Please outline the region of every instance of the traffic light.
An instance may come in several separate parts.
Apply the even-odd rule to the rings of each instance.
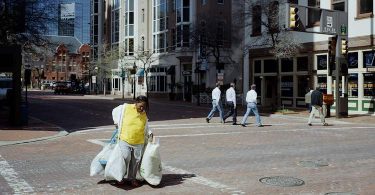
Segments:
[[[300,21],[300,18],[298,14],[298,8],[296,7],[290,6],[289,13],[289,28],[292,29],[298,29]]]
[[[341,41],[341,54],[345,56],[348,54],[348,41],[344,38],[342,38]]]
[[[335,61],[336,53],[336,48],[337,38],[336,36],[334,37],[330,37],[328,43],[328,76],[332,76],[333,71],[336,69],[335,65],[336,65]]]
[[[348,65],[346,60],[345,60],[341,62],[341,69],[340,67],[341,72],[341,76],[347,76],[348,74]]]

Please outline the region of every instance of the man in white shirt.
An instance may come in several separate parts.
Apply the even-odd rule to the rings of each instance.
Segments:
[[[206,122],[209,123],[209,122],[213,116],[217,109],[219,111],[220,119],[223,124],[223,113],[222,111],[220,97],[221,97],[220,84],[218,83],[216,83],[216,87],[213,89],[212,94],[212,109],[210,113],[208,115],[206,119]]]
[[[227,89],[226,94],[226,99],[227,105],[228,105],[230,110],[227,113],[223,118],[224,123],[227,118],[233,115],[233,125],[236,125],[237,120],[236,119],[237,115],[236,102],[236,93],[234,89],[235,85],[234,83],[231,83],[229,89]]]
[[[262,123],[261,122],[260,116],[258,112],[257,105],[257,94],[255,90],[256,86],[254,83],[252,86],[251,84],[251,90],[247,92],[246,98],[247,106],[247,110],[241,122],[241,126],[244,127],[246,127],[246,121],[250,113],[253,112],[256,118],[256,122],[258,127],[263,127]]]

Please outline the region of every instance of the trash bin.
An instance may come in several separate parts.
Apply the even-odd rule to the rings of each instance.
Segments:
[[[21,125],[28,125],[28,107],[27,103],[23,102],[25,103],[22,103],[20,107],[21,113]]]

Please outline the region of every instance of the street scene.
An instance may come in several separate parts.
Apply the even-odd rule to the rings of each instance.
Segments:
[[[309,0],[49,0],[17,1],[0,0],[0,194],[163,194],[346,195],[375,195],[375,25],[373,0],[335,0],[329,1]]]
[[[297,114],[273,114],[261,113],[264,127],[260,128],[255,125],[255,116],[250,116],[246,127],[231,124],[230,120],[224,124],[220,123],[220,119],[217,114],[211,119],[210,123],[206,123],[205,118],[210,109],[209,105],[204,106],[150,99],[150,127],[156,137],[160,138],[160,153],[162,161],[162,181],[157,187],[144,183],[136,189],[128,185],[119,185],[112,181],[105,181],[103,176],[89,177],[90,164],[94,157],[109,140],[115,128],[111,116],[112,108],[124,102],[132,102],[131,98],[124,101],[120,98],[83,96],[57,96],[52,93],[36,91],[30,93],[30,124],[35,126],[19,130],[1,130],[0,152],[1,156],[1,176],[0,183],[2,194],[106,194],[110,193],[153,194],[327,194],[331,193],[354,194],[373,194],[375,187],[374,181],[375,175],[374,150],[375,126],[370,115],[343,119],[327,118],[328,126],[322,126],[317,117],[311,126],[307,125],[308,114],[302,112]],[[239,120],[243,115],[243,109],[239,112]],[[276,179],[262,181],[267,177]],[[10,140],[18,142],[6,142],[4,138]]]

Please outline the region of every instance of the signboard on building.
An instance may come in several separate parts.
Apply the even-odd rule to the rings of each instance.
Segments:
[[[92,76],[92,83],[96,83],[96,76]]]
[[[185,75],[191,75],[193,73],[190,71],[182,71],[182,74]]]
[[[61,11],[60,18],[63,19],[74,19],[75,17],[75,3],[71,3],[69,4],[60,4],[60,13]]]

